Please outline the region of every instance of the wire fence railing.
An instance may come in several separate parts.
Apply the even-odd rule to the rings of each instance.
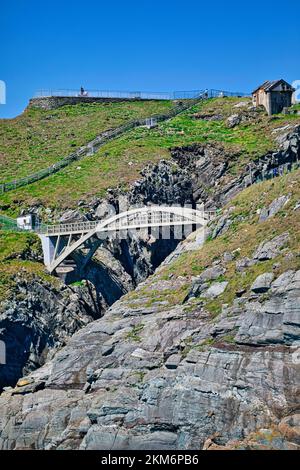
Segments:
[[[249,169],[249,181],[245,180],[245,186],[263,182],[264,181],[273,179],[277,177],[285,175],[300,168],[300,160],[297,160],[293,162],[285,162],[275,167],[264,170],[264,169],[259,172],[252,173],[251,166]]]
[[[206,98],[202,91],[202,95],[199,95],[197,99],[187,101],[176,105],[168,113],[162,114],[155,114],[150,117],[130,121],[112,130],[104,132],[88,143],[69,155],[54,163],[54,164],[27,176],[8,182],[0,183],[0,194],[19,188],[40,180],[53,174],[66,167],[75,161],[79,160],[85,156],[90,156],[102,146],[111,140],[118,137],[126,132],[140,126],[147,126],[150,119],[155,122],[161,122],[171,118],[186,110],[196,104],[198,101]]]
[[[222,90],[211,89],[203,90],[182,91],[166,92],[133,91],[91,90],[61,89],[53,90],[55,89],[48,89],[46,90],[40,90],[35,94],[35,98],[64,97],[98,98],[123,99],[128,99],[135,100],[139,99],[146,100],[167,100],[190,99],[195,99],[202,95],[205,92],[209,98],[216,97],[240,97],[249,96],[249,94],[241,92],[233,92]]]
[[[10,230],[15,231],[22,230],[20,229],[19,229],[17,224],[17,220],[9,217],[8,216],[0,215],[0,230],[6,230],[10,231]]]
[[[173,92],[173,99],[177,100],[178,99],[191,99],[196,98],[201,95],[207,97],[205,98],[210,98],[233,97],[247,97],[251,95],[249,93],[239,92],[232,92],[223,90],[211,89],[205,89],[207,90],[203,90],[181,91],[177,91]]]

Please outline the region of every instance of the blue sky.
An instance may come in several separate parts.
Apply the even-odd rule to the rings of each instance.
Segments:
[[[289,82],[300,78],[299,62],[300,42],[299,18],[300,14],[300,2],[291,0],[283,2],[265,0],[244,2],[234,0],[207,2],[193,0],[109,1],[74,1],[1,0],[0,15],[0,79],[7,83],[7,103],[0,106],[0,117],[12,117],[22,112],[31,96],[39,89],[78,88],[82,85],[87,89],[166,91],[211,88],[245,91],[250,91],[258,84],[266,79],[286,78]]]

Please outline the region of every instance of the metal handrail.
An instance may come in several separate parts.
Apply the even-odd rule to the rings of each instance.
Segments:
[[[58,171],[73,162],[88,154],[92,150],[97,150],[110,140],[136,127],[147,125],[147,121],[149,117],[137,120],[130,121],[110,131],[105,131],[84,146],[80,147],[77,151],[70,154],[66,157],[56,162],[52,165],[44,169],[22,178],[13,181],[0,184],[0,193],[4,193],[40,180]],[[194,100],[187,100],[187,103],[178,104],[171,109],[168,113],[159,115],[157,114],[150,116],[150,118],[154,118],[159,122],[169,119],[177,115],[191,107],[203,98],[201,97]]]
[[[100,224],[104,226],[99,231],[106,231],[120,230],[132,226],[138,225],[151,226],[152,224],[162,222],[164,215],[168,216],[166,221],[172,225],[176,219],[178,223],[187,224],[197,223],[200,217],[208,221],[215,216],[216,212],[211,210],[207,211],[206,210],[186,209],[183,206],[175,209],[179,209],[178,213],[172,213],[172,207],[170,207],[170,212],[163,212],[164,208],[158,205],[150,210],[146,207],[129,211],[123,213],[117,214],[109,219],[92,221],[82,221],[58,224],[54,225],[45,225],[35,228],[34,231],[40,234],[53,235],[79,233],[86,233],[97,228]],[[179,220],[179,218],[189,215],[190,219],[186,221]],[[145,222],[141,220],[144,216],[151,217]],[[125,219],[126,225],[122,225]],[[112,220],[113,225],[111,225],[110,220]],[[103,225],[107,221],[107,225]],[[170,220],[174,217],[173,221]]]
[[[100,98],[133,99],[165,100],[184,99],[194,99],[204,92],[208,93],[209,97],[228,96],[249,96],[249,93],[239,92],[232,92],[224,90],[209,89],[205,90],[173,91],[174,92],[134,91],[106,90],[86,90],[82,93],[76,89],[45,89],[43,90],[38,90],[35,94],[35,98],[52,97],[81,97]]]
[[[159,92],[137,91],[130,91],[108,90],[86,90],[81,94],[79,90],[71,89],[61,89],[55,90],[49,89],[51,90],[38,90],[35,94],[35,98],[50,97],[83,97],[100,98],[133,99],[142,99],[169,100],[173,100],[173,94],[169,92]]]
[[[175,105],[168,113],[162,114],[156,114],[149,117],[137,120],[131,121],[116,128],[111,131],[105,131],[84,146],[80,147],[77,151],[58,161],[46,168],[25,177],[9,182],[0,183],[0,194],[32,183],[40,180],[54,173],[67,166],[74,161],[78,160],[83,156],[87,155],[92,150],[97,150],[108,141],[135,127],[147,125],[147,121],[152,118],[159,122],[169,119],[177,115],[191,107],[199,101],[206,99],[222,96],[245,96],[245,93],[227,92],[219,90],[212,90],[195,90],[191,92],[173,92],[173,99],[180,99],[180,95],[186,101]],[[183,97],[184,93],[192,93],[194,97]],[[55,96],[55,91],[50,90],[52,94],[51,96]]]

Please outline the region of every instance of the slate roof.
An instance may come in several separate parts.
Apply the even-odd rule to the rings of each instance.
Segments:
[[[284,80],[283,79],[279,79],[281,80],[266,81],[261,85],[255,89],[252,93],[254,93],[258,91],[260,89],[264,89],[265,92],[269,92],[270,91],[278,85],[282,83],[286,84],[288,88],[288,89],[293,90],[292,86]]]

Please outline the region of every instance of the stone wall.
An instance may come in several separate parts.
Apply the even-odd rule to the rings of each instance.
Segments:
[[[55,109],[62,106],[67,105],[75,105],[81,103],[101,103],[108,102],[141,101],[154,101],[152,100],[143,100],[139,98],[106,98],[100,97],[78,96],[73,96],[67,97],[59,96],[52,96],[48,97],[31,98],[29,101],[29,108],[38,108],[48,110]]]

